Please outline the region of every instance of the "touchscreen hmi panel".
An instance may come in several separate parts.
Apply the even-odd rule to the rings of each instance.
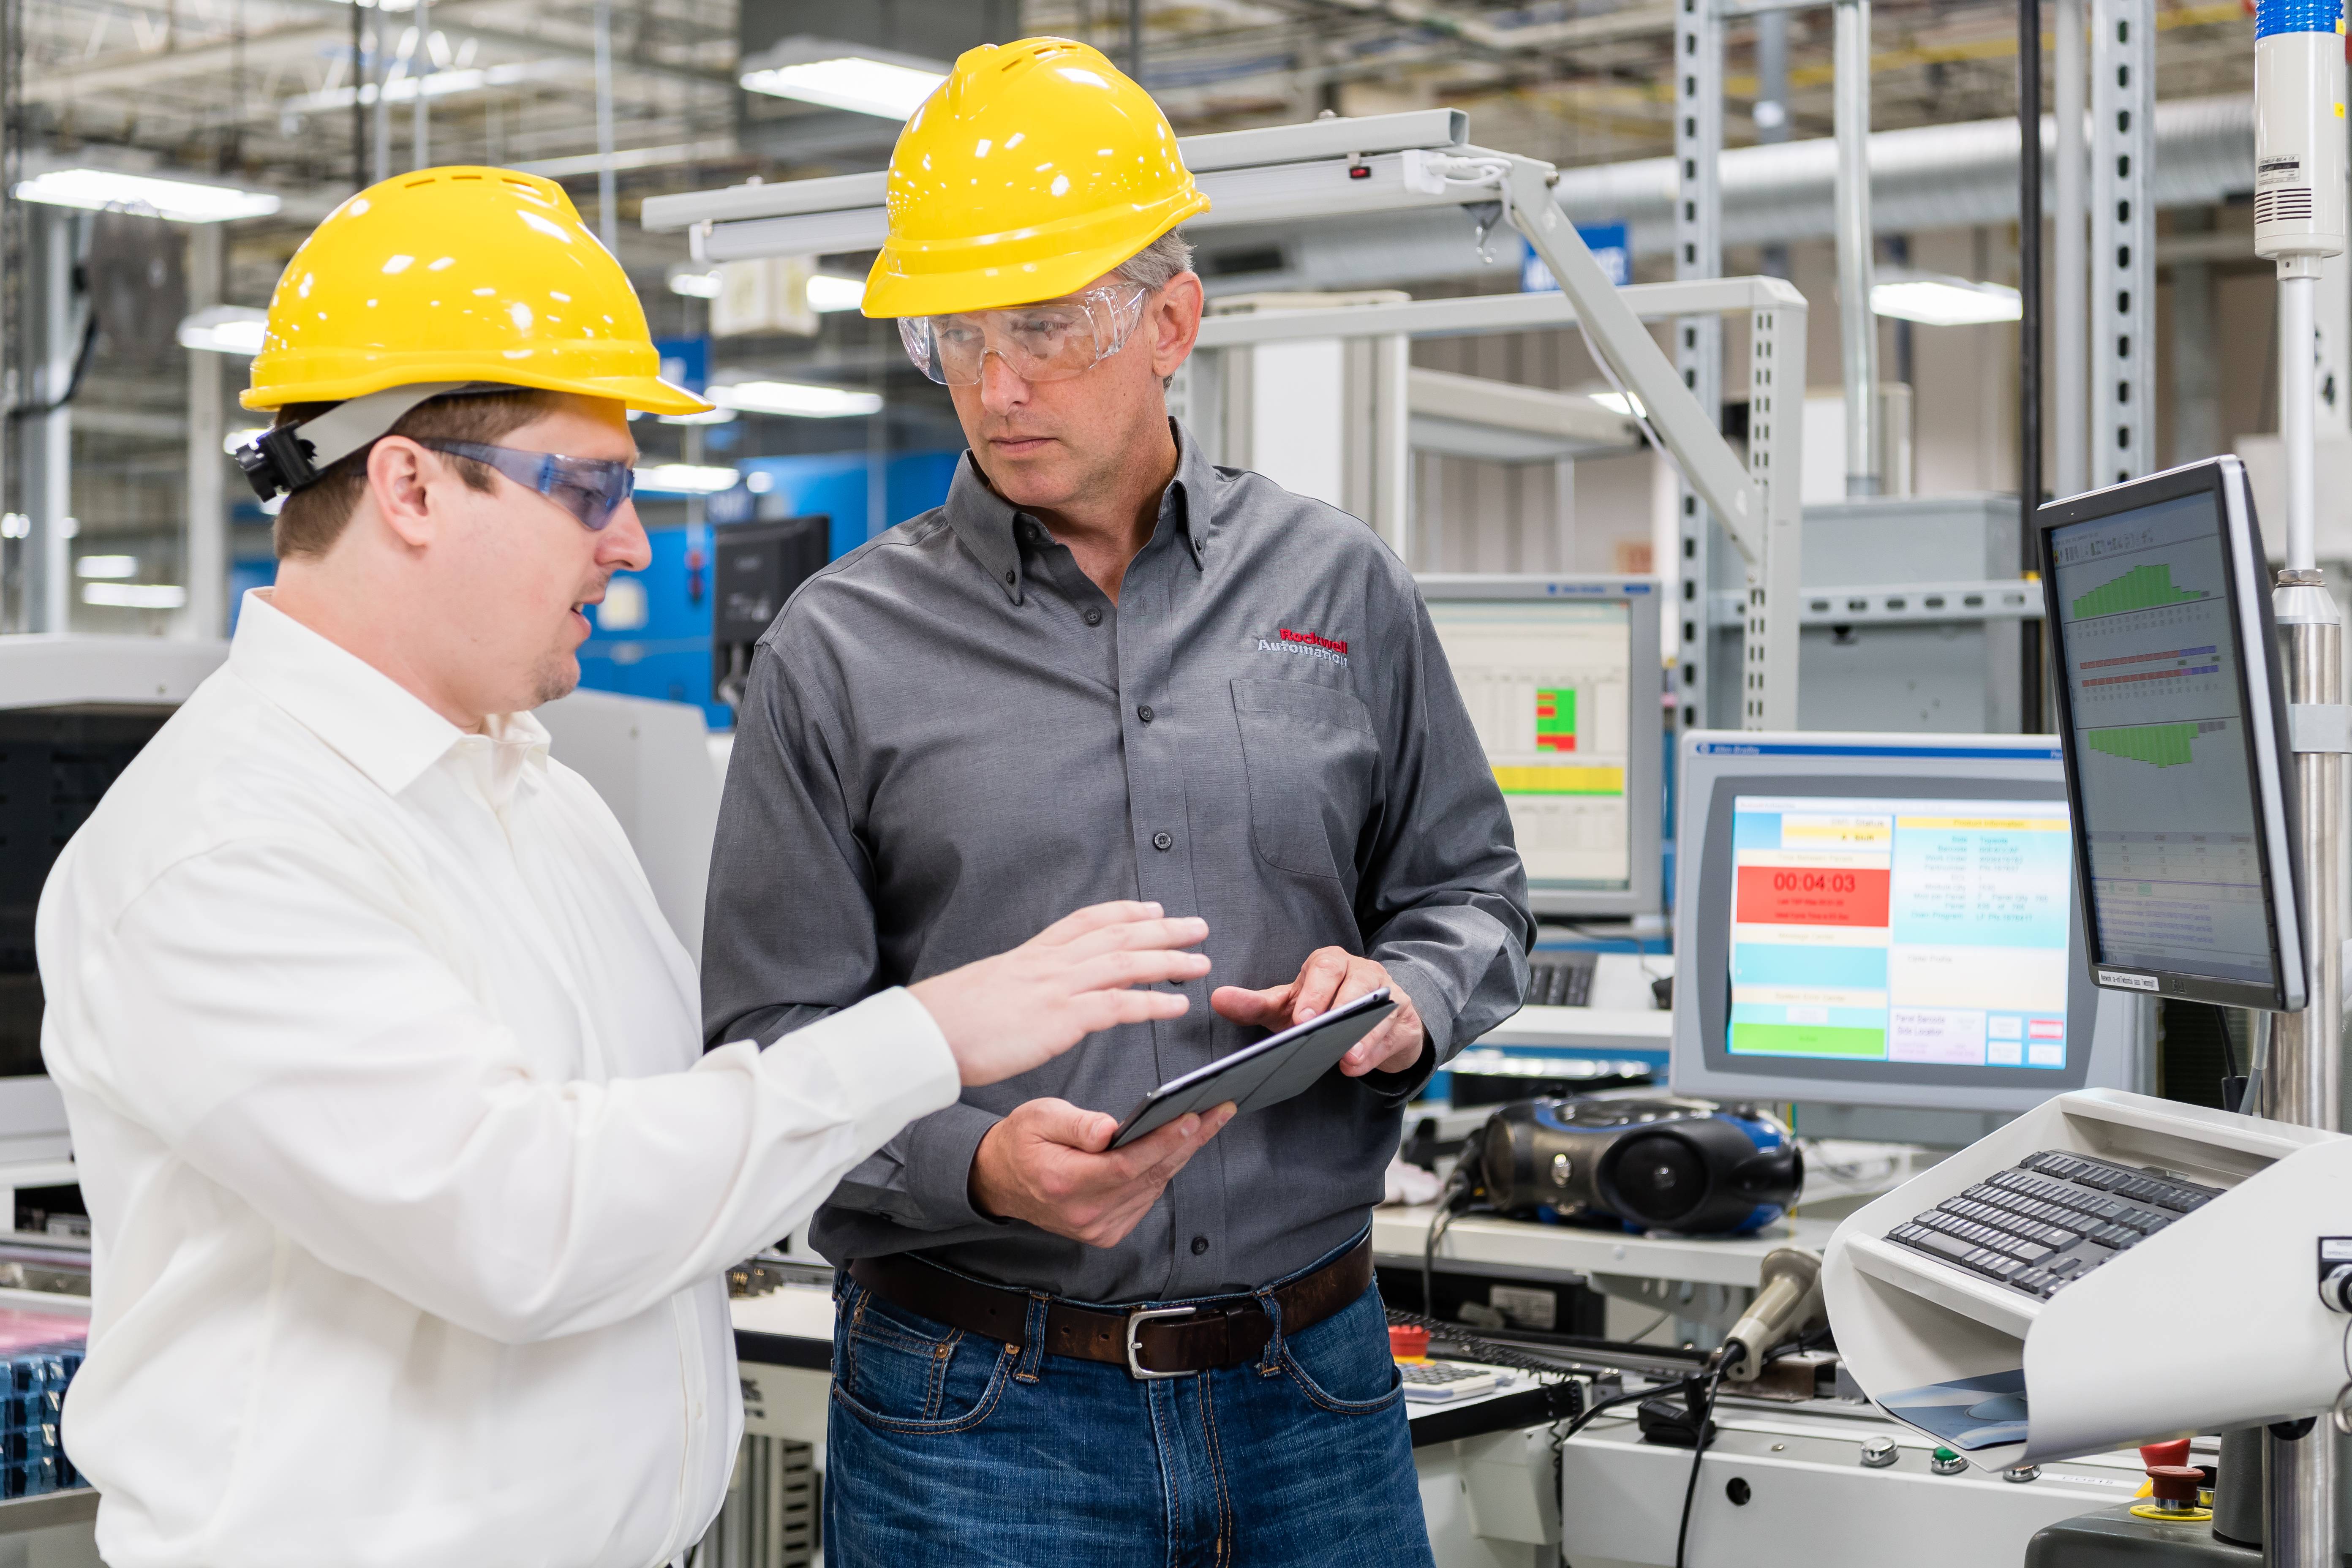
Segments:
[[[2067,1067],[2072,856],[2064,803],[2047,799],[1925,799],[1738,795],[1733,801],[1729,1012],[1725,1047],[1732,1057],[2062,1070]]]
[[[1566,916],[1644,914],[1662,907],[1658,855],[1663,738],[1657,715],[1660,683],[1655,585],[1644,581],[1438,576],[1419,579],[1431,622],[1507,809],[1536,912]]]
[[[2275,993],[2283,986],[2257,747],[2272,743],[2267,712],[2249,731],[2251,692],[2268,701],[2268,671],[2246,669],[2242,616],[2231,609],[2233,556],[2223,489],[2209,485],[2049,528],[2047,544],[2074,793],[2079,809],[2095,965],[2111,984],[2110,967]]]

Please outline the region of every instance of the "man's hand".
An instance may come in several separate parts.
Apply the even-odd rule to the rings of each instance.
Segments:
[[[1089,906],[1064,918],[1017,948],[915,984],[908,989],[932,1015],[956,1059],[963,1085],[985,1085],[1031,1070],[1069,1048],[1086,1035],[1120,1024],[1181,1016],[1190,1005],[1181,994],[1131,989],[1164,981],[1198,978],[1211,968],[1206,956],[1180,951],[1206,940],[1206,922],[1197,918],[1163,919],[1160,904],[1123,901]]]
[[[1178,1171],[1235,1112],[1230,1101],[1202,1115],[1188,1114],[1115,1152],[1108,1146],[1119,1125],[1118,1118],[1046,1098],[1019,1105],[984,1136],[976,1152],[968,1183],[974,1208],[994,1216],[1022,1219],[1048,1232],[1098,1247],[1114,1247],[1132,1231]]]
[[[1261,991],[1221,986],[1210,997],[1214,1011],[1237,1023],[1278,1030],[1304,1023],[1336,1006],[1386,986],[1391,988],[1396,1009],[1344,1056],[1339,1066],[1345,1076],[1359,1077],[1374,1070],[1402,1072],[1413,1067],[1425,1045],[1425,1030],[1413,1003],[1380,963],[1336,946],[1318,950],[1307,959],[1297,979],[1287,984]]]

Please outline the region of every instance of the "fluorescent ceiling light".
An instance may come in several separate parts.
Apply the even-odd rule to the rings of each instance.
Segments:
[[[755,379],[710,388],[706,395],[719,405],[749,413],[817,418],[863,416],[879,413],[884,402],[879,394],[821,385]]]
[[[862,307],[866,288],[865,280],[814,273],[807,279],[806,296],[809,310],[817,312],[835,312],[858,310]]]
[[[381,92],[385,103],[412,102],[422,94],[428,101],[452,95],[511,86],[533,80],[577,75],[578,67],[572,61],[550,59],[474,68],[434,70],[421,75],[400,75],[382,84]],[[278,106],[282,112],[312,113],[350,109],[355,100],[364,105],[374,105],[380,90],[376,83],[347,85],[289,98]],[[395,63],[395,70],[405,67],[404,59]]]
[[[2015,321],[2021,319],[2021,297],[2017,289],[1998,284],[1969,281],[1956,278],[1918,276],[1895,278],[1874,283],[1871,297],[1874,314],[1919,323],[1942,326]]]
[[[636,487],[640,491],[664,494],[707,495],[733,489],[740,478],[735,468],[668,463],[635,469]]]
[[[945,73],[846,52],[832,58],[807,60],[745,71],[739,79],[744,89],[902,121],[908,117],[945,81]]]
[[[80,557],[75,563],[76,574],[84,579],[127,579],[136,575],[137,557],[124,554],[93,554]]]
[[[667,425],[694,426],[709,426],[731,423],[739,417],[737,410],[726,407],[715,407],[705,412],[684,415],[665,415],[659,416],[659,422]]]
[[[262,350],[267,319],[266,310],[247,307],[222,305],[205,308],[184,319],[177,328],[177,341],[183,348],[253,357]]]
[[[1629,417],[1643,417],[1646,413],[1640,400],[1629,395],[1612,391],[1589,394],[1591,402],[1613,413]]]
[[[97,606],[157,610],[179,609],[185,605],[187,591],[180,585],[163,584],[93,582],[85,584],[80,594],[84,604]]]
[[[282,205],[278,195],[230,187],[85,168],[48,172],[20,183],[13,188],[16,199],[93,210],[113,208],[149,209],[161,217],[178,222],[215,222],[277,214]]]
[[[673,293],[689,298],[717,299],[722,290],[722,275],[716,267],[700,267],[688,263],[674,265],[667,271],[667,286]]]

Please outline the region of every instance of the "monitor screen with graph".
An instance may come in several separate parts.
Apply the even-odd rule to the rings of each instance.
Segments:
[[[2279,1011],[2301,1007],[2304,989],[2284,710],[2270,605],[2269,574],[2242,467],[2224,457],[2040,508],[2038,518],[2063,738],[2095,977],[2100,984]]]
[[[1509,811],[1538,915],[1601,918],[1654,913],[1662,909],[1661,836],[1664,732],[1661,721],[1662,670],[1657,584],[1643,578],[1433,575],[1418,579],[1437,635]]]

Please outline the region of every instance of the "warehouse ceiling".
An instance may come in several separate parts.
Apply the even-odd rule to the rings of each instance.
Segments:
[[[577,0],[387,0],[385,10],[333,0],[15,0],[24,53],[18,84],[26,158],[226,175],[286,197],[280,226],[297,233],[376,166],[377,116],[352,110],[354,76],[392,78],[382,134],[390,170],[410,166],[415,77],[427,82],[426,158],[520,164],[565,179],[587,206],[595,188],[594,5]],[[1572,164],[1608,162],[1667,151],[1670,6],[1660,0],[1559,0],[1517,6],[1423,0],[1155,0],[1143,5],[1144,78],[1182,133],[1447,103],[1469,110],[1477,140]],[[625,216],[649,193],[878,166],[896,131],[889,121],[746,95],[735,85],[739,18],[734,0],[611,0],[616,157]],[[1874,124],[1885,128],[1998,117],[2013,111],[2014,6],[2001,0],[1880,0],[1874,15]],[[2243,91],[2251,83],[2252,26],[2237,2],[2160,5],[2159,98]],[[1789,14],[1790,135],[1831,132],[1829,18],[1826,9]],[[1023,30],[1079,37],[1127,61],[1129,7],[1119,0],[1031,0],[1019,9]],[[1732,146],[1756,140],[1754,24],[1728,28],[1726,138]]]

